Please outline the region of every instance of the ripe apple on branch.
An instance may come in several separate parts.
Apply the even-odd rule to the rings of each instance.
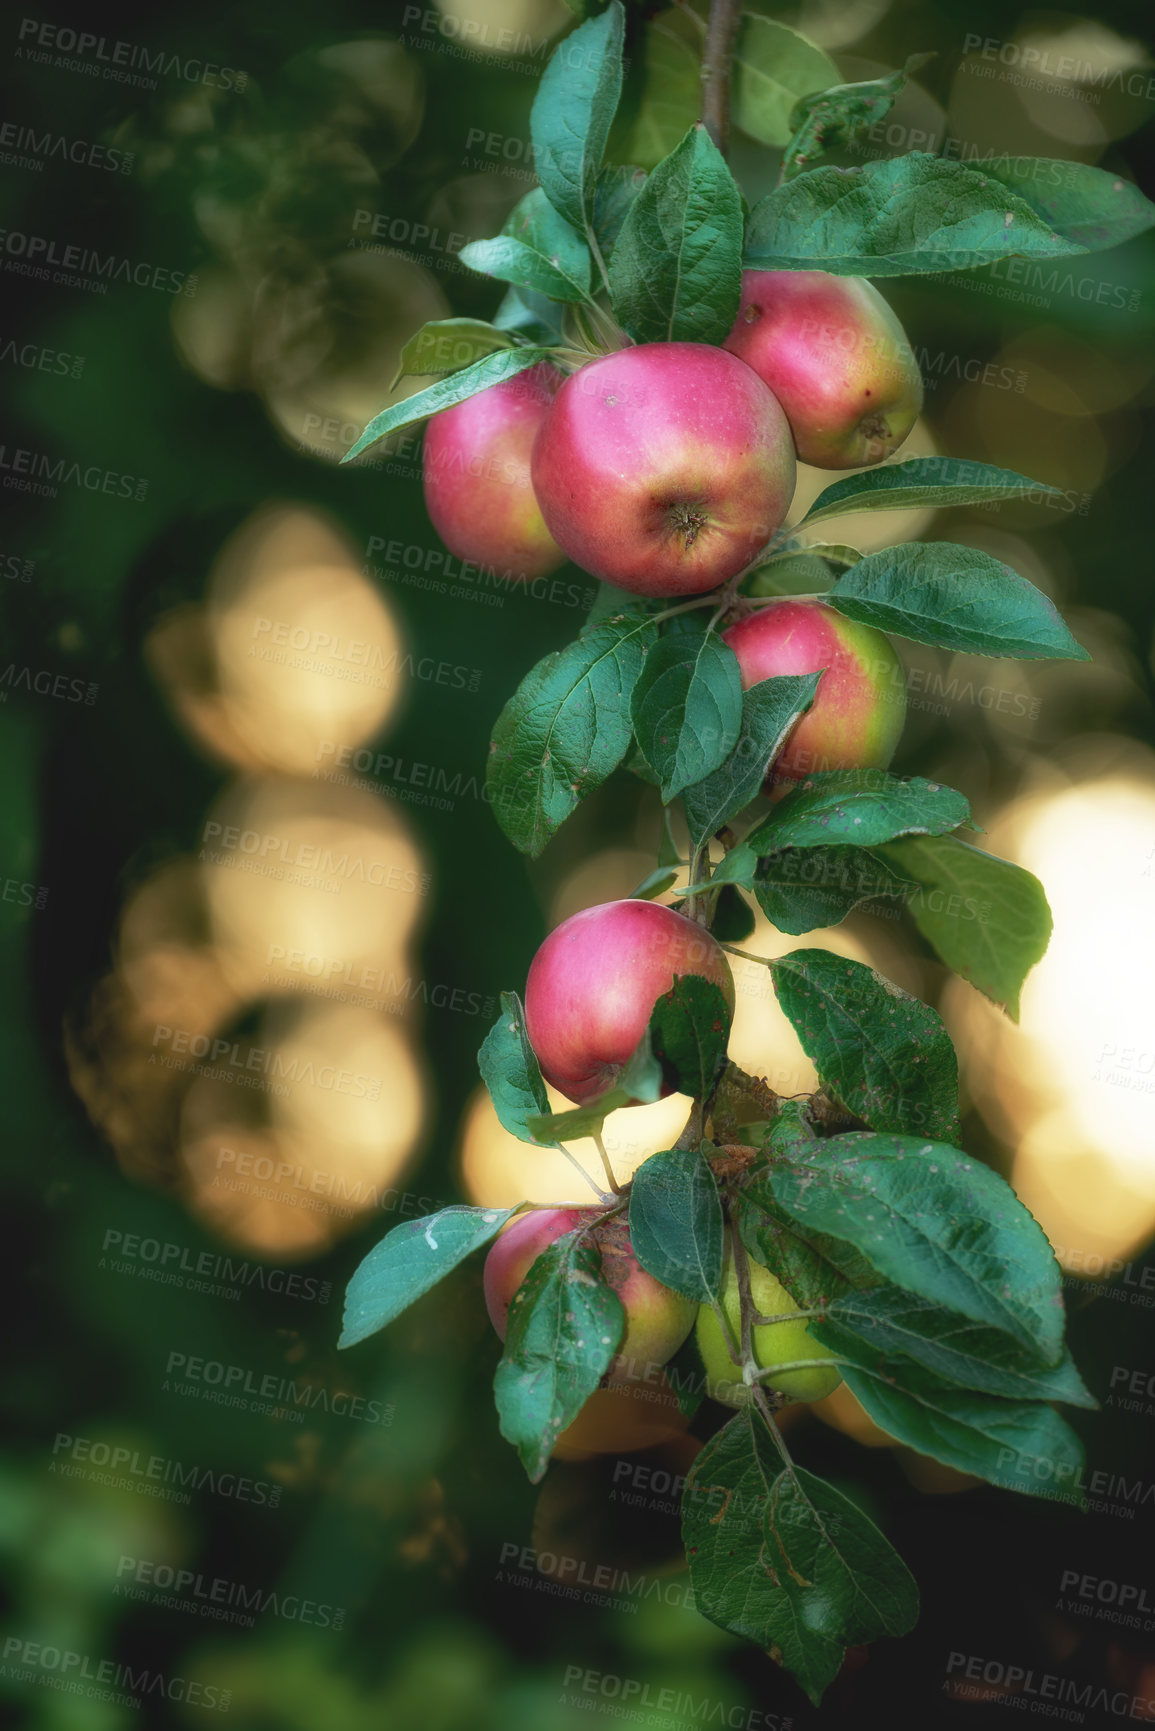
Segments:
[[[479,1050],[479,1066],[501,1124],[526,1145],[526,1193],[533,1194],[533,1150],[561,1149],[584,1190],[573,1206],[455,1207],[398,1227],[368,1254],[348,1287],[343,1347],[365,1340],[481,1248],[486,1302],[504,1347],[493,1381],[500,1426],[536,1484],[557,1452],[640,1445],[654,1430],[622,1423],[632,1386],[655,1369],[701,1445],[683,1499],[683,1535],[698,1609],[773,1654],[816,1702],[838,1671],[843,1651],[913,1626],[918,1592],[901,1558],[857,1505],[792,1457],[775,1414],[844,1387],[897,1442],[1001,1488],[1038,1495],[1079,1476],[1081,1441],[1058,1407],[1094,1405],[1065,1346],[1061,1275],[1043,1231],[998,1173],[961,1150],[957,1057],[939,1014],[865,965],[810,945],[769,958],[740,947],[758,908],[780,933],[801,936],[897,900],[919,942],[1010,1016],[1051,932],[1045,892],[1031,874],[974,846],[968,799],[934,779],[892,773],[906,714],[902,640],[973,656],[1088,660],[1050,599],[980,546],[907,540],[871,553],[825,538],[829,520],[866,511],[963,507],[1057,496],[1047,483],[960,456],[895,459],[922,409],[922,385],[907,336],[872,279],[974,270],[1012,258],[1059,258],[1123,243],[1155,224],[1155,207],[1123,177],[1086,165],[1007,155],[972,165],[916,151],[847,168],[824,159],[884,116],[924,57],[885,77],[848,86],[819,48],[772,21],[747,43],[737,0],[679,13],[700,36],[702,119],[649,171],[613,159],[623,91],[623,53],[644,50],[651,20],[613,0],[567,36],[543,73],[530,121],[538,180],[497,235],[464,248],[465,265],[508,285],[492,320],[429,325],[406,346],[403,368],[442,376],[371,420],[346,461],[397,429],[426,420],[425,480],[430,519],[454,552],[524,583],[568,557],[602,583],[584,628],[529,669],[493,725],[486,782],[495,819],[519,852],[536,859],[579,805],[618,771],[638,776],[664,818],[656,867],[631,897],[583,910],[549,934]],[[819,1080],[813,1094],[784,1098],[729,1058],[734,955],[760,965]],[[674,1092],[688,1099],[685,1130],[620,1183],[600,1133],[606,1114]],[[780,154],[778,185],[749,210],[724,156],[732,123]],[[732,78],[735,54],[797,100],[768,115]],[[789,528],[798,461],[838,474]],[[587,1173],[568,1144],[591,1139],[603,1172]],[[551,1113],[547,1080],[574,1104]]]

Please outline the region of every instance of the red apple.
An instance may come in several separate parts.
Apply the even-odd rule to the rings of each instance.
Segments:
[[[611,1086],[644,1037],[655,1002],[672,988],[676,976],[699,975],[718,984],[733,1009],[734,988],[729,966],[717,941],[700,925],[667,906],[643,900],[627,899],[587,908],[562,923],[544,941],[530,966],[525,995],[526,1031],[546,1080],[572,1101],[585,1104]]]
[[[767,791],[817,772],[858,768],[887,768],[898,744],[905,718],[906,702],[903,668],[888,638],[876,629],[851,621],[821,602],[784,598],[772,600],[725,631],[724,640],[737,656],[743,690],[773,676],[802,674],[824,669],[812,707],[801,717],[772,766]]]
[[[638,1264],[633,1252],[626,1218],[619,1215],[604,1219],[592,1232],[601,1257],[603,1277],[622,1302],[626,1317],[625,1333],[604,1380],[609,1388],[642,1382],[668,1361],[689,1335],[697,1314],[696,1302],[666,1288]],[[532,1263],[556,1239],[590,1221],[598,1220],[603,1211],[596,1208],[537,1209],[516,1218],[495,1242],[485,1259],[484,1290],[489,1316],[500,1338],[505,1339],[510,1308]]]
[[[429,516],[445,545],[460,559],[495,568],[512,577],[531,580],[555,569],[566,559],[546,528],[529,476],[531,451],[561,375],[543,363],[489,388],[430,419],[423,445],[424,495]]]
[[[744,271],[740,312],[724,347],[747,362],[778,398],[790,424],[799,460],[823,469],[849,469],[878,463],[898,448],[909,434],[922,408],[923,390],[919,368],[902,327],[885,300],[867,280],[820,272]]]
[[[625,349],[586,364],[562,384],[541,428],[532,456],[533,485],[549,530],[571,559],[595,576],[633,593],[665,597],[707,592],[750,565],[784,519],[794,492],[796,466],[788,423],[772,393],[751,372],[718,347],[688,343],[654,343]]]

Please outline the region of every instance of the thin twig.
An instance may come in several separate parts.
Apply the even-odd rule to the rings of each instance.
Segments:
[[[702,90],[702,121],[709,135],[721,153],[725,156],[729,143],[732,65],[740,21],[740,0],[711,0],[709,16],[703,50],[701,74]]]

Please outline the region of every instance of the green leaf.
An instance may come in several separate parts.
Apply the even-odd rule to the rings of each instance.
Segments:
[[[653,900],[665,893],[674,885],[681,870],[678,866],[664,867],[660,866],[646,876],[642,881],[630,894],[630,899]]]
[[[834,274],[878,277],[976,268],[1009,256],[1054,257],[1084,253],[1087,249],[1058,235],[1023,199],[972,168],[915,151],[895,159],[874,161],[854,168],[821,167],[798,176],[762,199],[751,214],[744,261],[749,268],[823,270]]]
[[[641,617],[661,612],[667,604],[662,599],[640,596],[617,588],[603,581],[598,581],[595,597],[585,621],[587,627],[601,622],[606,619],[634,616]]]
[[[826,1235],[802,1230],[774,1199],[766,1170],[761,1168],[744,1183],[732,1205],[732,1218],[749,1253],[777,1277],[800,1308],[811,1308],[830,1303],[862,1283],[877,1279],[872,1268],[853,1247]]]
[[[531,132],[535,165],[542,190],[556,211],[575,229],[582,233],[592,229],[596,183],[621,90],[625,11],[619,0],[613,0],[605,12],[586,21],[557,47],[543,74],[531,109]]]
[[[901,1386],[885,1374],[843,1363],[843,1380],[875,1423],[899,1441],[955,1469],[984,1479],[1002,1488],[1064,1501],[1082,1501],[1078,1493],[1083,1465],[1083,1448],[1076,1434],[1052,1407],[1042,1402],[1010,1400],[956,1387],[916,1364],[903,1365]]]
[[[523,1007],[517,994],[501,993],[501,1014],[483,1042],[478,1055],[479,1068],[500,1122],[505,1129],[523,1141],[538,1142],[528,1126],[529,1116],[549,1113],[548,1097],[538,1062],[527,1037]]]
[[[649,653],[633,693],[632,722],[639,749],[661,783],[663,802],[668,803],[688,786],[711,774],[733,750],[739,735],[742,716],[742,688],[737,658],[721,638],[712,632],[698,636],[676,635],[662,638]]]
[[[992,465],[945,457],[915,457],[896,463],[887,463],[836,482],[820,494],[801,521],[806,525],[850,511],[971,505],[1005,499],[1059,495],[1061,490]]]
[[[724,1227],[721,1205],[713,1174],[702,1152],[693,1149],[662,1152],[649,1157],[635,1172],[630,1189],[629,1225],[632,1248],[641,1266],[669,1289],[701,1303],[711,1303],[717,1295],[722,1278]]]
[[[505,1351],[495,1373],[494,1388],[502,1435],[517,1448],[531,1483],[541,1481],[559,1434],[574,1419],[612,1361],[624,1334],[625,1312],[615,1292],[603,1281],[599,1250],[583,1227],[556,1240],[535,1259],[511,1304]]]
[[[881,1275],[910,1292],[1011,1337],[1041,1364],[1056,1365],[1062,1355],[1064,1314],[1059,1270],[1044,1232],[1002,1177],[953,1147],[921,1138],[887,1135],[849,1134],[823,1140],[770,1168],[770,1184],[776,1200],[808,1232],[812,1229],[853,1244]]]
[[[911,880],[900,877],[877,854],[856,847],[838,846],[775,851],[759,860],[752,891],[770,923],[786,935],[798,935],[839,923],[860,905],[880,899],[901,897],[916,887]]]
[[[885,117],[910,77],[934,55],[916,54],[909,57],[903,68],[879,79],[848,84],[836,84],[837,68],[825,87],[812,95],[804,94],[788,118],[793,137],[783,163],[782,178],[787,181],[817,157],[833,149],[849,145],[864,131]]]
[[[1010,156],[982,161],[982,173],[1006,185],[1059,233],[1089,250],[1104,250],[1126,241],[1155,225],[1155,207],[1135,185],[1111,172],[1080,162],[1022,156]]]
[[[701,101],[700,61],[695,26],[675,9],[664,12],[645,26],[640,55],[640,97],[631,120],[621,121],[614,141],[615,153],[622,159],[651,170],[673,150],[699,116]]]
[[[356,442],[340,460],[347,464],[387,434],[426,419],[524,371],[550,357],[552,350],[545,347],[525,346],[492,354],[384,410],[372,419]]]
[[[601,170],[595,187],[594,210],[594,226],[596,237],[605,256],[616,244],[627,214],[646,183],[646,171],[640,167],[624,165],[608,165]]]
[[[654,169],[626,217],[608,269],[614,316],[637,342],[676,341],[722,343],[734,323],[740,303],[743,218],[739,191],[721,154],[701,124],[694,125],[674,151]]]
[[[1018,1021],[1020,993],[1026,976],[1046,950],[1052,928],[1052,918],[1043,887],[1030,872],[951,837],[905,839],[883,845],[878,851],[882,860],[919,886],[909,904],[917,928],[947,965]]]
[[[734,886],[723,884],[717,892],[711,928],[719,942],[741,944],[751,936],[756,928],[756,918],[750,904]]]
[[[828,1092],[873,1129],[950,1141],[959,1137],[957,1059],[948,1033],[937,1012],[865,965],[820,949],[806,949],[768,963],[778,999]]]
[[[767,146],[785,146],[792,136],[791,114],[798,100],[837,81],[839,68],[821,48],[783,23],[747,6],[743,9],[734,60],[733,87],[733,117],[736,127]]]
[[[867,556],[838,578],[823,600],[847,617],[880,630],[939,647],[994,657],[1089,660],[1090,656],[1072,636],[1053,602],[1015,571],[981,550],[944,542],[903,544]]]
[[[657,639],[657,627],[645,615],[606,620],[585,630],[576,642],[545,657],[526,677],[503,710],[494,728],[487,774],[488,797],[504,833],[520,851],[535,859],[581,800],[601,785],[624,758],[631,742],[630,699],[647,650]]]
[[[803,675],[787,675],[765,680],[751,687],[743,696],[741,729],[737,743],[724,762],[711,775],[686,790],[683,801],[693,846],[698,847],[742,810],[759,793],[772,760],[777,756],[793,726],[813,701],[822,672]]]
[[[558,303],[535,291],[510,286],[494,316],[493,325],[500,330],[519,333],[532,343],[543,345],[561,344],[563,337],[563,309]]]
[[[906,1632],[917,1618],[917,1590],[908,1570],[880,1532],[848,1497],[801,1468],[781,1469],[771,1438],[753,1409],[747,1407],[706,1443],[692,1466],[683,1494],[682,1528],[697,1609],[718,1625],[769,1650],[792,1673],[815,1704],[839,1670],[846,1646]]]
[[[796,543],[771,554],[743,580],[742,592],[750,596],[809,595],[828,590],[839,572],[857,563],[864,555],[858,550],[842,544],[816,542],[808,544]]]
[[[725,1060],[732,1017],[723,993],[714,982],[692,974],[675,977],[672,989],[656,1001],[649,1024],[654,1054],[660,1059],[667,1081],[673,1084],[673,1090],[701,1100],[709,1097]]]
[[[557,213],[540,188],[533,189],[514,208],[498,237],[471,242],[462,248],[458,256],[469,268],[560,301],[572,303],[589,299],[591,256],[584,239]]]
[[[817,772],[786,794],[774,812],[721,861],[710,881],[754,886],[760,857],[786,848],[808,848],[846,844],[866,848],[908,833],[942,834],[971,821],[967,798],[949,787],[919,778],[901,779],[880,770]]]
[[[512,338],[505,332],[483,321],[466,318],[453,318],[427,323],[402,349],[398,369],[391,388],[395,388],[401,377],[452,373],[473,364],[488,353],[512,348]]]
[[[1093,1409],[1098,1403],[1086,1388],[1068,1351],[1055,1367],[1041,1367],[1006,1337],[887,1283],[865,1291],[848,1291],[834,1300],[820,1326],[821,1341],[833,1351],[883,1375],[893,1371],[901,1383],[905,1368],[893,1362],[902,1357],[915,1360],[942,1380],[973,1390],[1010,1399],[1057,1401]]]
[[[653,1052],[649,1030],[638,1049],[621,1071],[617,1082],[587,1104],[560,1112],[527,1117],[527,1126],[537,1139],[551,1143],[577,1139],[600,1134],[605,1118],[613,1111],[629,1105],[652,1103],[661,1097],[663,1086],[663,1067]]]
[[[453,1206],[421,1219],[408,1220],[393,1228],[366,1256],[352,1276],[347,1289],[339,1349],[355,1345],[379,1331],[443,1279],[474,1250],[491,1241],[523,1205],[503,1210]]]

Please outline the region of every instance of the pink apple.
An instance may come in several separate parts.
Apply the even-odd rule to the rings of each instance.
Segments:
[[[639,1265],[633,1252],[625,1215],[615,1215],[594,1228],[592,1236],[600,1253],[603,1278],[619,1297],[626,1314],[625,1332],[604,1381],[610,1387],[645,1381],[679,1349],[694,1325],[698,1307],[694,1301],[668,1289]],[[596,1208],[536,1209],[515,1219],[498,1238],[485,1258],[484,1291],[489,1316],[500,1338],[505,1339],[511,1305],[534,1260],[556,1239],[586,1223],[598,1220],[604,1211]]]
[[[564,563],[565,555],[550,536],[535,498],[530,471],[531,451],[561,375],[544,362],[431,417],[423,445],[424,494],[428,513],[443,543],[460,559],[495,568],[514,579],[533,580]]]
[[[530,966],[525,995],[526,1031],[546,1080],[572,1101],[585,1104],[611,1086],[644,1037],[655,1002],[672,988],[676,976],[699,975],[718,984],[732,1010],[735,992],[728,963],[716,940],[702,926],[664,905],[630,898],[585,909],[564,922],[545,939]]]
[[[898,744],[905,718],[906,702],[903,668],[888,638],[877,630],[851,621],[821,602],[784,598],[772,600],[725,631],[723,637],[738,659],[743,690],[773,676],[802,674],[824,669],[812,707],[802,716],[773,765],[767,791],[817,772],[858,768],[887,768]]]
[[[668,597],[707,592],[749,566],[784,519],[794,492],[796,467],[789,425],[772,393],[745,367],[719,347],[688,343],[652,343],[622,350],[584,365],[561,386],[544,421],[532,455],[533,485],[549,530],[568,556],[590,574],[636,594]]]
[[[724,347],[747,362],[778,398],[789,422],[799,460],[824,469],[847,469],[876,464],[896,450],[909,434],[922,408],[923,390],[919,369],[901,324],[873,285],[861,278],[836,276],[823,272],[744,271],[740,312]]]

